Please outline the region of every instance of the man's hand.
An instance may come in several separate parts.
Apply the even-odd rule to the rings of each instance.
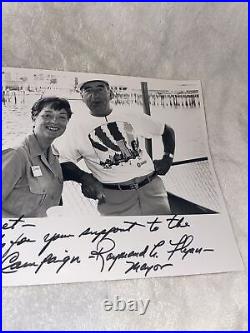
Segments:
[[[163,158],[159,160],[155,160],[153,161],[155,170],[158,175],[165,175],[169,170],[173,162],[173,158],[172,158],[168,156],[164,156]]]
[[[98,200],[99,204],[104,203],[105,201],[105,196],[103,192],[103,188],[102,185],[93,175],[85,173],[81,178],[81,190],[85,197],[90,198],[96,200]]]
[[[86,197],[100,201],[99,202],[99,204],[105,202],[105,196],[103,193],[103,187],[101,183],[91,174],[84,171],[72,162],[62,162],[61,164],[64,180],[65,181],[74,181],[81,184],[81,188],[82,192]]]

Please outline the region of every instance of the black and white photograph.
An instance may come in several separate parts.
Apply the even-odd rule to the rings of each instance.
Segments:
[[[3,152],[3,217],[41,217],[58,212],[100,215],[105,216],[134,216],[184,214],[215,214],[220,212],[220,202],[209,161],[201,86],[199,81],[170,81],[134,78],[127,78],[115,76],[8,68],[3,68],[3,144],[5,148]]]

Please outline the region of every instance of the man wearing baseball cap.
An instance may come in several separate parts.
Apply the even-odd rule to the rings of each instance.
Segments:
[[[98,210],[101,215],[123,215],[127,216],[150,215],[166,215],[171,213],[166,190],[159,175],[165,175],[171,167],[175,148],[175,137],[173,129],[167,125],[155,121],[149,115],[124,110],[120,111],[111,108],[110,102],[114,96],[108,82],[99,79],[84,82],[78,86],[82,99],[88,110],[83,110],[73,125],[58,142],[57,147],[63,159],[62,165],[66,179],[77,181],[82,184],[82,192],[87,197],[98,200]],[[152,161],[141,141],[141,137],[150,138],[161,135],[163,144],[164,152],[162,159]],[[74,164],[83,159],[91,173],[86,173]]]

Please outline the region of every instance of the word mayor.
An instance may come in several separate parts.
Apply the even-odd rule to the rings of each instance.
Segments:
[[[151,300],[144,300],[146,301],[140,300],[134,300],[132,299],[128,300],[124,300],[122,299],[118,296],[117,295],[113,301],[109,300],[105,300],[103,306],[104,304],[104,310],[107,311],[131,311],[138,312],[139,315],[144,315],[146,312],[148,308],[150,301]]]

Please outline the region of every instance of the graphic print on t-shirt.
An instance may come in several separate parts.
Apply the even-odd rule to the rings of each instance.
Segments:
[[[112,122],[104,124],[94,129],[88,136],[91,143],[100,162],[100,165],[107,169],[110,169],[114,166],[122,165],[125,163],[130,163],[131,165],[132,160],[141,160],[142,151],[139,146],[139,140],[134,134],[133,128],[131,124],[125,122],[119,121],[121,122]]]

